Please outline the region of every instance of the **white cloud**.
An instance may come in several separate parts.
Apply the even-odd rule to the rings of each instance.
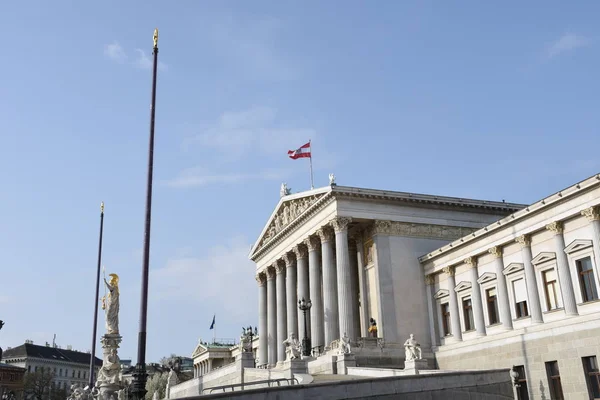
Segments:
[[[163,268],[151,271],[152,290],[156,299],[160,301],[181,301],[192,310],[205,309],[217,309],[231,321],[244,320],[251,316],[256,315],[256,301],[251,301],[257,297],[256,283],[254,283],[255,267],[254,263],[247,258],[252,244],[237,236],[231,240],[227,244],[216,246],[206,252],[204,257],[183,256],[170,258]]]
[[[548,57],[551,58],[555,57],[565,52],[571,51],[581,47],[584,47],[590,44],[590,40],[583,36],[572,33],[566,33],[553,43],[548,49]]]
[[[148,56],[146,54],[143,50],[139,49],[135,49],[135,53],[138,55],[134,63],[135,66],[141,69],[152,69],[153,63],[152,59]],[[158,69],[162,70],[166,70],[167,66],[159,60],[158,65]]]
[[[215,173],[202,167],[193,167],[181,171],[176,178],[166,182],[168,186],[179,188],[193,187],[214,184],[230,184],[244,181],[255,180],[275,180],[282,179],[285,174],[281,171],[274,170],[270,171],[269,170],[258,173]]]
[[[111,44],[106,45],[104,51],[105,56],[114,61],[121,63],[127,60],[127,56],[124,50],[119,43],[115,41]]]

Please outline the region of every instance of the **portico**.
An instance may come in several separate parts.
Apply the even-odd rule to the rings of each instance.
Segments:
[[[272,367],[286,359],[282,342],[293,332],[300,340],[304,334],[304,320],[297,310],[297,299],[304,298],[312,302],[307,330],[311,334],[313,356],[326,353],[345,333],[355,345],[359,338],[367,336],[369,317],[376,320],[380,335],[389,348],[399,348],[397,362],[404,358],[403,340],[411,333],[420,339],[424,355],[431,352],[430,331],[427,306],[427,292],[422,271],[417,257],[466,235],[523,207],[514,204],[345,187],[333,185],[296,194],[284,193],[251,251],[250,258],[255,262],[259,292],[259,366]]]

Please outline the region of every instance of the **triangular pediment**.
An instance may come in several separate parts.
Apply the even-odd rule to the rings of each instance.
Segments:
[[[478,281],[477,279],[478,284],[483,284],[492,281],[496,279],[496,275],[495,273],[487,272],[485,273],[479,277]]]
[[[471,282],[467,281],[462,281],[454,288],[455,292],[459,292],[465,290],[470,289],[472,286]]]
[[[436,299],[440,299],[449,296],[449,291],[445,289],[439,289],[434,295],[435,300]]]
[[[531,263],[534,265],[542,264],[542,263],[553,260],[556,258],[556,253],[552,252],[542,252],[532,259]]]
[[[278,203],[261,233],[258,239],[255,243],[251,251],[250,258],[259,250],[298,222],[304,215],[308,214],[318,201],[331,191],[331,187],[322,188],[283,196]]]
[[[575,240],[564,249],[565,253],[570,254],[593,246],[593,242],[590,240],[577,239],[579,240]]]
[[[201,343],[199,343],[195,349],[192,354],[192,358],[195,358],[199,356],[203,353],[207,351],[207,347],[205,346]]]
[[[523,270],[524,269],[524,265],[521,263],[511,263],[503,269],[503,274],[506,275],[512,274]]]

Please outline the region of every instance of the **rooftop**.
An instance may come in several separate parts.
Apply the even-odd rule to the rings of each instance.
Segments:
[[[29,357],[38,358],[83,364],[89,365],[91,354],[72,350],[67,350],[54,347],[50,347],[32,344],[33,343],[26,343],[17,347],[9,349],[3,352],[3,359],[4,361],[15,358],[20,358]],[[102,360],[95,356],[95,363],[98,367],[102,365]]]

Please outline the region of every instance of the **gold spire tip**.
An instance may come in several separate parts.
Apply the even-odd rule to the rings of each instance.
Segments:
[[[104,202],[101,202],[101,213],[105,212],[104,211]]]
[[[158,28],[155,28],[153,36],[154,46],[156,49],[158,42]]]

